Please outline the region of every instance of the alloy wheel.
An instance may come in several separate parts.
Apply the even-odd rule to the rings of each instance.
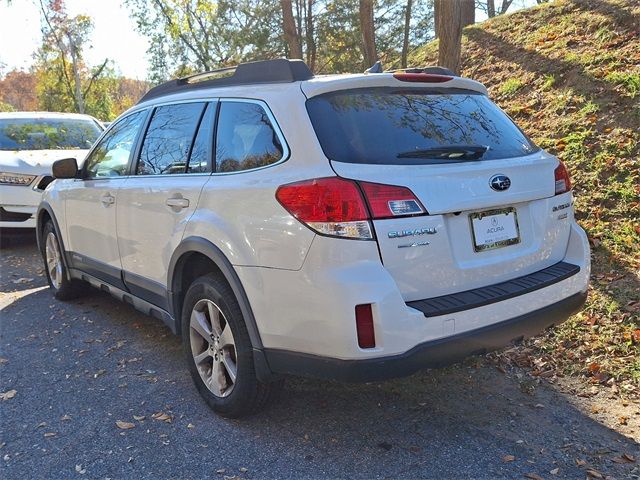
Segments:
[[[190,317],[190,336],[191,350],[194,362],[202,380],[209,390],[218,397],[227,397],[233,390],[237,376],[237,356],[235,342],[231,328],[221,310],[212,300],[202,299],[195,304]]]

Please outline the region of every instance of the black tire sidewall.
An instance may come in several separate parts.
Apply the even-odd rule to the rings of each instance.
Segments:
[[[252,355],[252,347],[238,303],[229,286],[218,278],[212,275],[207,275],[196,280],[188,290],[183,303],[181,322],[182,338],[185,355],[189,370],[199,392],[212,409],[223,416],[236,417],[247,414],[252,399],[256,397],[258,386]],[[190,318],[193,308],[197,302],[204,299],[211,300],[220,308],[234,336],[236,352],[237,376],[232,392],[227,397],[218,397],[209,390],[201,378],[194,361],[191,349],[190,334]]]

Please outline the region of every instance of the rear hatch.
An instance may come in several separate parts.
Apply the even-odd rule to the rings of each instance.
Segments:
[[[319,141],[335,172],[342,177],[359,181],[408,187],[425,213],[406,216],[373,220],[382,261],[397,283],[406,301],[430,298],[494,284],[538,271],[562,260],[568,240],[570,219],[567,214],[560,220],[553,210],[557,203],[570,201],[570,196],[556,197],[554,173],[559,161],[536,147],[500,109],[479,92],[457,88],[374,87],[335,91],[312,97],[307,102],[307,108]]]

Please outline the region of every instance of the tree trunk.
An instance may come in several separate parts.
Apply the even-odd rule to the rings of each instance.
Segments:
[[[434,30],[434,38],[439,38],[439,29],[438,20],[437,20],[440,16],[440,3],[442,3],[437,0],[434,0],[433,6]]]
[[[495,0],[487,0],[487,14],[489,18],[492,18],[496,16],[495,5]]]
[[[462,18],[462,26],[463,28],[468,25],[471,25],[475,23],[475,0],[461,0]]]
[[[461,44],[462,24],[462,2],[465,0],[435,0],[435,4],[438,5],[438,10],[439,14],[436,18],[436,23],[439,34],[439,50],[438,61],[439,65],[450,69],[457,75],[459,75],[460,69]]]
[[[84,114],[85,112],[80,73],[79,68],[79,57],[76,45],[71,35],[67,33],[67,37],[69,41],[69,47],[71,58],[71,64],[74,81],[74,97],[78,113]]]
[[[402,50],[401,59],[401,68],[407,68],[407,61],[409,42],[410,23],[411,19],[412,4],[412,0],[407,0],[407,3],[405,12],[405,16],[404,33]]]
[[[312,72],[315,72],[316,56],[316,45],[314,35],[314,31],[313,6],[314,0],[307,0],[306,5],[307,9],[306,14],[306,20],[305,25],[306,47],[307,63]]]
[[[289,50],[289,58],[302,59],[302,48],[297,34],[295,22],[292,10],[292,0],[280,0],[283,14],[283,26],[284,34]]]
[[[360,0],[360,5],[359,12],[364,51],[365,61],[367,68],[373,65],[377,60],[377,55],[375,41],[375,34],[373,8],[373,0]]]

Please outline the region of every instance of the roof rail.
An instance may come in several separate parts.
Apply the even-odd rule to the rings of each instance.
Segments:
[[[311,79],[314,75],[303,60],[291,60],[282,58],[277,59],[244,63],[234,66],[196,74],[166,82],[151,89],[140,99],[138,104],[151,99],[180,92],[213,87],[254,84],[277,83],[287,83]],[[220,76],[232,72],[232,75]]]

